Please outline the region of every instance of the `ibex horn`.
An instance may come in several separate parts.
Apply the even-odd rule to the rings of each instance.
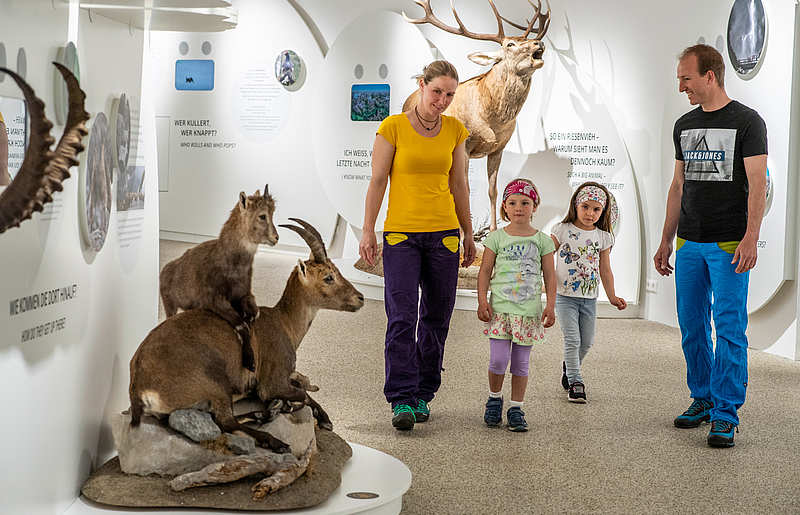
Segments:
[[[298,218],[294,218],[290,217],[289,219],[301,225],[313,235],[319,241],[322,246],[326,259],[327,257],[327,252],[325,251],[324,242],[319,232],[309,223],[303,220]]]
[[[64,131],[55,151],[49,151],[54,139],[49,132],[53,125],[44,115],[44,103],[36,96],[34,91],[19,75],[8,69],[0,67],[0,71],[11,76],[23,92],[27,106],[30,120],[30,131],[28,147],[22,165],[13,181],[0,196],[0,234],[12,227],[19,226],[21,222],[31,217],[34,211],[42,211],[44,205],[52,200],[52,193],[63,189],[62,182],[70,176],[69,167],[79,164],[75,157],[85,149],[81,142],[88,132],[84,124],[90,117],[84,108],[85,94],[80,88],[77,80],[67,68],[57,63],[53,63],[58,69],[67,83],[69,101],[69,111]]]
[[[308,227],[312,230],[310,231],[304,228],[293,225],[285,224],[280,224],[279,226],[289,229],[299,234],[308,245],[312,253],[313,258],[317,262],[324,263],[327,259],[327,254],[320,238],[314,234],[317,231],[312,227]],[[306,224],[305,222],[299,221],[297,223]],[[295,221],[299,219],[291,219]]]

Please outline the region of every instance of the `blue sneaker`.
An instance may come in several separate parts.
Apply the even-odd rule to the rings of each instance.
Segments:
[[[484,420],[487,426],[492,427],[496,427],[500,425],[502,421],[502,413],[503,401],[502,397],[498,398],[493,397],[489,397],[487,401],[484,416]]]
[[[409,430],[413,429],[416,420],[414,410],[408,404],[398,404],[393,409],[392,426],[399,430]]]
[[[706,400],[696,399],[684,413],[674,419],[674,426],[680,428],[693,428],[697,427],[703,422],[710,420],[710,411],[713,407],[713,403]]]
[[[508,430],[514,432],[524,432],[528,431],[528,425],[524,417],[524,413],[520,407],[513,406],[507,410]]]
[[[429,419],[430,414],[430,410],[428,405],[426,401],[419,399],[417,405],[414,409],[414,413],[416,422],[420,423],[425,422]]]
[[[721,420],[715,420],[711,422],[711,428],[707,440],[708,445],[712,447],[718,447],[725,448],[734,446],[734,431],[738,432],[738,427],[735,425],[729,422]]]

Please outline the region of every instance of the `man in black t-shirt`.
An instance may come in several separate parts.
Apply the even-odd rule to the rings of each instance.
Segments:
[[[707,441],[711,447],[730,447],[734,445],[734,431],[739,423],[737,411],[744,403],[747,383],[747,295],[749,272],[756,264],[758,239],[766,198],[767,133],[765,123],[757,112],[728,97],[724,88],[724,63],[718,51],[708,45],[696,45],[683,50],[677,69],[679,91],[687,94],[690,104],[700,106],[677,119],[674,127],[675,163],[674,177],[668,193],[665,221],[660,245],[654,257],[655,268],[662,275],[670,275],[674,268],[668,263],[677,231],[675,273],[677,310],[687,368],[687,382],[693,401],[690,407],[673,421],[677,428],[692,428],[710,420],[711,426]],[[716,349],[712,343],[710,319],[713,314],[716,336]]]

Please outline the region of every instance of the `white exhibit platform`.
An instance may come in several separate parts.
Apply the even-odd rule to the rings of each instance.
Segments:
[[[343,276],[351,282],[366,298],[370,299],[384,301],[384,283],[382,277],[367,273],[353,267],[358,258],[340,258],[332,260],[340,270]],[[473,311],[477,311],[477,294],[476,290],[456,289],[456,296],[455,309]]]
[[[348,442],[353,452],[352,457],[343,467],[340,487],[323,503],[311,508],[285,511],[267,511],[254,513],[286,514],[299,515],[303,514],[332,515],[354,514],[389,515],[399,514],[402,507],[402,497],[411,485],[411,472],[403,462],[385,453],[359,444]],[[103,513],[157,513],[163,515],[205,515],[212,511],[216,513],[248,513],[244,511],[179,508],[132,508],[114,507],[95,503],[81,496],[66,510],[65,515],[95,515]]]

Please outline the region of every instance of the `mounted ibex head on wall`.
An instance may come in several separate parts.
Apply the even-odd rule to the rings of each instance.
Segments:
[[[88,132],[84,123],[90,118],[84,107],[85,94],[81,89],[75,76],[65,67],[58,63],[53,63],[62,75],[67,84],[69,103],[67,121],[61,138],[54,151],[49,150],[55,139],[49,134],[53,124],[44,116],[44,104],[35,94],[34,90],[18,75],[10,70],[0,67],[0,72],[11,76],[23,92],[28,111],[30,128],[28,144],[23,162],[13,181],[0,195],[0,233],[17,226],[26,219],[30,218],[35,211],[43,211],[43,205],[53,200],[52,194],[63,189],[62,182],[70,176],[69,168],[78,164],[76,155],[84,150],[82,140]]]
[[[541,13],[541,0],[537,6],[528,0],[535,12],[526,26],[514,23],[500,15],[493,1],[488,0],[498,24],[497,34],[481,34],[468,31],[457,14],[451,0],[451,7],[458,27],[447,26],[433,14],[429,0],[415,0],[425,11],[425,18],[412,19],[403,14],[406,20],[415,24],[428,23],[447,32],[478,40],[494,41],[500,45],[501,49],[493,53],[476,52],[469,55],[469,59],[479,64],[486,65],[494,63],[489,71],[459,84],[452,102],[444,114],[457,117],[471,133],[465,145],[469,158],[480,158],[488,155],[487,166],[491,211],[490,229],[496,229],[496,219],[497,175],[503,150],[515,129],[517,117],[529,93],[532,74],[545,63],[542,59],[545,47],[542,41],[550,23],[550,9],[545,13]],[[525,32],[520,36],[504,36],[503,21]],[[419,89],[404,102],[403,111],[407,111],[419,102]]]

